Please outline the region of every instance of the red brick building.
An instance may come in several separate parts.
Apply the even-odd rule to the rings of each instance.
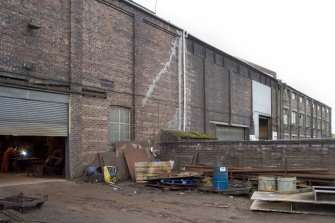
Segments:
[[[71,178],[81,175],[83,167],[92,161],[94,154],[108,150],[116,140],[155,140],[161,129],[176,129],[206,132],[223,140],[274,139],[295,138],[318,138],[331,136],[331,108],[324,104],[278,81],[273,72],[248,62],[231,56],[189,34],[182,29],[157,17],[150,11],[130,1],[112,0],[84,0],[80,1],[58,0],[35,1],[31,0],[0,1],[0,140],[2,144],[15,142],[29,144],[44,158],[58,149],[62,150],[66,165],[66,175]]]

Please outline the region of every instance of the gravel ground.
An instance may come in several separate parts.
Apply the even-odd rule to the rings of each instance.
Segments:
[[[111,186],[96,184],[77,183],[69,181],[62,182],[44,183],[37,184],[6,187],[0,188],[0,196],[13,195],[23,191],[26,195],[42,193],[48,193],[50,199],[39,209],[28,209],[23,217],[49,223],[57,222],[86,223],[97,222],[102,223],[106,222],[121,223],[158,223],[172,222],[177,223],[213,223],[224,222],[231,223],[246,222],[250,223],[269,222],[273,223],[280,222],[297,222],[306,223],[311,222],[333,223],[335,218],[331,216],[327,216],[262,212],[253,212],[249,210],[250,206],[252,202],[246,197],[233,197],[189,191],[163,191],[156,189],[146,189],[130,182],[126,182],[119,184],[122,190],[114,190]]]

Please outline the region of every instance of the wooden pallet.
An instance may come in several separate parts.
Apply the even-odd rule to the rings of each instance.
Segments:
[[[154,178],[171,174],[171,167],[170,162],[136,162],[135,165],[135,174],[136,182],[139,183],[143,183],[152,178]]]

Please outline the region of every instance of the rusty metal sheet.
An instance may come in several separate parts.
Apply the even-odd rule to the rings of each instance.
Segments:
[[[136,180],[135,175],[135,162],[150,162],[149,155],[146,149],[140,149],[128,148],[123,150],[124,151],[124,155],[127,163],[128,169],[130,173],[132,180],[134,181]]]
[[[130,178],[130,174],[125,160],[123,154],[118,156],[117,155],[116,153],[112,151],[107,151],[109,152],[100,153],[98,154],[99,160],[99,168],[101,163],[102,167],[103,165],[114,166],[116,167],[118,171],[116,176],[117,180],[127,180]]]

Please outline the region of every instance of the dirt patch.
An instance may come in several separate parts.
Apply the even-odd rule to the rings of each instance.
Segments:
[[[182,192],[166,191],[147,189],[139,187],[132,183],[123,183],[118,185],[124,189],[115,191],[112,187],[106,185],[92,184],[79,184],[74,182],[66,181],[64,182],[45,183],[30,185],[25,185],[0,188],[0,196],[12,195],[21,192],[27,194],[48,193],[49,199],[41,209],[37,209],[27,210],[24,216],[37,220],[51,223],[55,222],[76,222],[85,223],[98,222],[102,223],[106,222],[129,223],[133,222],[140,223],[163,223],[167,222],[180,223],[204,223],[215,222],[231,223],[246,222],[250,223],[269,222],[305,222],[320,222],[327,223],[334,222],[334,217],[327,216],[292,214],[261,212],[251,212],[249,209],[252,202],[246,197],[234,197],[190,191]]]

